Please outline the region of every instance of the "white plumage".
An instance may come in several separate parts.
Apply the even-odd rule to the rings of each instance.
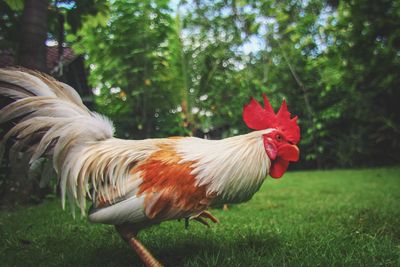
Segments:
[[[231,203],[242,202],[250,199],[255,192],[257,192],[268,172],[270,161],[265,152],[262,142],[262,135],[271,131],[269,128],[268,130],[256,131],[247,134],[219,140],[209,140],[191,137],[182,139],[177,142],[176,149],[183,159],[182,162],[195,161],[196,163],[193,167],[193,173],[196,177],[198,185],[204,185],[208,184],[208,192],[217,194],[219,199],[214,201],[225,203]]]

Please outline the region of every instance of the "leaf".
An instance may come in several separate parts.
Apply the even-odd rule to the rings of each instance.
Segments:
[[[5,1],[10,8],[15,11],[22,11],[24,7],[24,1],[22,0],[5,0]]]

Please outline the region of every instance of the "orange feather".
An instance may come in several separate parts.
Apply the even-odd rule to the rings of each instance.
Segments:
[[[207,208],[214,197],[213,195],[207,195],[207,185],[197,186],[195,176],[191,173],[193,169],[192,166],[195,162],[191,162],[179,163],[182,159],[176,152],[172,145],[165,145],[160,145],[160,150],[154,153],[142,164],[134,168],[131,172],[141,171],[143,181],[139,188],[138,195],[146,194],[145,207],[145,212],[148,217],[152,219],[162,219],[189,216],[200,212]]]

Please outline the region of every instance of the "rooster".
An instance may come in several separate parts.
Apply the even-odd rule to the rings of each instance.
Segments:
[[[138,231],[167,220],[186,218],[192,218],[206,224],[208,219],[214,222],[219,222],[207,209],[212,206],[227,203],[238,203],[248,201],[259,189],[268,173],[272,178],[280,178],[286,171],[290,162],[299,160],[299,150],[296,145],[300,139],[300,130],[297,124],[297,117],[291,118],[285,100],[275,115],[267,97],[263,94],[264,108],[253,97],[248,105],[243,106],[243,119],[246,125],[254,131],[246,134],[219,140],[208,140],[192,137],[173,137],[162,139],[124,140],[113,137],[114,129],[111,121],[104,117],[87,109],[74,89],[67,85],[41,73],[23,69],[0,69],[0,94],[11,102],[0,110],[0,124],[12,122],[3,135],[0,144],[0,158],[7,148],[12,166],[25,161],[25,168],[32,169],[39,164],[46,164],[49,169],[53,168],[59,180],[63,209],[67,198],[73,208],[76,204],[80,208],[82,215],[86,213],[87,196],[93,201],[88,213],[88,218],[91,222],[115,225],[116,229],[138,255],[146,266],[162,266],[137,239]]]

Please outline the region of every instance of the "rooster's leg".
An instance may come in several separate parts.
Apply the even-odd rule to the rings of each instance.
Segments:
[[[156,260],[152,254],[146,249],[136,237],[137,237],[137,232],[127,225],[117,225],[116,228],[119,233],[124,240],[127,241],[130,246],[137,254],[145,265],[145,266],[150,267],[161,267],[163,266],[160,262]]]

